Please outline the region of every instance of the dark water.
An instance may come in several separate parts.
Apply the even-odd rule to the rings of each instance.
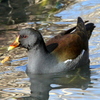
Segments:
[[[15,34],[19,30],[22,28],[29,27],[38,28],[36,29],[40,30],[44,37],[45,41],[50,38],[55,34],[57,34],[62,31],[70,28],[76,25],[76,20],[78,16],[81,16],[84,20],[88,20],[91,22],[95,23],[96,28],[95,29],[89,42],[90,54],[90,67],[91,69],[89,71],[89,65],[82,66],[82,68],[77,68],[76,70],[66,73],[61,73],[50,75],[29,75],[30,79],[29,81],[29,79],[25,72],[27,60],[27,54],[25,50],[23,49],[17,49],[11,52],[11,55],[13,55],[12,62],[11,60],[11,65],[8,66],[0,65],[0,100],[99,100],[100,98],[100,47],[100,43],[99,41],[100,37],[99,33],[100,29],[100,1],[98,0],[90,1],[92,0],[68,0],[70,1],[62,0],[56,0],[58,1],[50,0],[38,1],[30,0],[26,0],[22,1],[18,0],[15,1],[11,0],[3,0],[0,4],[0,10],[1,8],[0,15],[0,36],[1,34],[0,43],[1,41],[0,46],[4,48],[4,49],[0,49],[2,53],[5,49],[4,46],[9,44],[14,40]],[[5,33],[5,38],[4,40],[3,33]],[[5,32],[7,31],[8,33]],[[13,34],[10,33],[15,33]]]

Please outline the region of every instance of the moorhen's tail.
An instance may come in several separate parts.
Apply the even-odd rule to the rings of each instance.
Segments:
[[[94,23],[89,23],[85,25],[85,24],[80,16],[79,18],[78,16],[77,24],[75,32],[76,33],[79,35],[80,35],[80,37],[84,39],[84,41],[88,40],[89,39],[91,35],[93,30],[94,30],[95,26]]]
[[[89,23],[85,25],[88,37],[88,39],[89,39],[91,35],[93,30],[94,30],[95,26],[94,23]]]

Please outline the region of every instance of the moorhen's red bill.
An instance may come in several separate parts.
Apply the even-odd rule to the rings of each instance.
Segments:
[[[88,61],[88,41],[91,35],[93,30],[95,27],[93,23],[89,23],[85,25],[83,21],[79,16],[77,20],[77,24],[76,28],[73,28],[59,34],[45,43],[42,36],[40,32],[31,28],[26,28],[19,31],[19,35],[15,41],[9,46],[8,50],[10,50],[16,47],[20,46],[25,48],[28,49],[28,59],[27,72],[34,74],[53,73],[57,72],[66,71],[70,70],[76,67],[80,64],[78,63],[83,61],[86,62]]]

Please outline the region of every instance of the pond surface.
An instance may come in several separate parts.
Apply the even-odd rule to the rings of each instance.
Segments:
[[[96,27],[93,32],[93,33],[89,42],[90,61],[90,67],[91,69],[89,71],[89,65],[87,65],[70,72],[54,74],[50,75],[31,75],[28,77],[25,72],[26,68],[27,60],[27,53],[25,49],[21,48],[17,48],[6,54],[0,58],[0,60],[4,58],[6,56],[10,54],[12,58],[11,62],[4,65],[0,64],[0,100],[100,100],[100,46],[100,34],[99,36],[100,28],[100,0],[67,0],[40,0],[26,0],[22,1],[18,0],[15,1],[11,0],[1,0],[0,7],[1,11],[0,12],[0,44],[1,48],[0,49],[0,53],[2,53],[6,51],[7,47],[14,39],[20,29],[27,27],[32,27],[37,29],[41,32],[44,37],[45,41],[52,37],[53,36],[63,31],[73,27],[76,25],[77,18],[78,16],[83,17],[84,21],[88,20],[93,23],[94,23]]]

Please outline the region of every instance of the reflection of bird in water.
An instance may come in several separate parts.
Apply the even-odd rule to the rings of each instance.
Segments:
[[[41,74],[43,75],[39,74],[35,75],[28,73],[28,75],[30,79],[31,87],[30,85],[31,95],[28,97],[24,97],[23,96],[24,100],[48,100],[52,94],[54,95],[58,95],[54,93],[56,92],[53,93],[53,91],[58,91],[58,90],[63,92],[65,94],[70,95],[69,93],[69,91],[67,91],[67,88],[76,88],[83,89],[83,90],[88,88],[88,84],[90,83],[90,77],[89,62],[87,65],[83,66],[80,67],[82,68],[76,68],[75,70],[64,73],[60,72],[62,73],[48,74],[43,74],[45,75]],[[73,93],[73,91],[70,92],[72,95]]]

